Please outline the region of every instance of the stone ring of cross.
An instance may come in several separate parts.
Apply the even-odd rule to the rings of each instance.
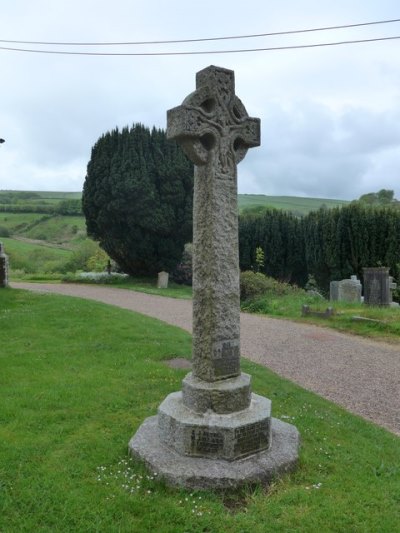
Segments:
[[[248,148],[259,145],[260,131],[260,120],[249,117],[242,101],[235,95],[233,71],[214,67],[209,68],[199,72],[196,78],[196,85],[197,89],[186,98],[181,105],[168,111],[168,137],[177,139],[187,155],[195,165],[201,166],[210,162],[210,157],[217,154],[225,153],[225,158],[219,166],[222,173],[231,173],[234,165],[239,163],[246,155]]]

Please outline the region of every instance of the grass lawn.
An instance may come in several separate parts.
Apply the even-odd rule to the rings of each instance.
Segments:
[[[400,307],[388,307],[368,306],[360,303],[354,304],[343,302],[332,302],[298,291],[294,291],[285,295],[278,295],[268,294],[252,301],[242,303],[242,309],[248,312],[259,313],[277,317],[325,326],[345,332],[352,333],[367,337],[395,342],[400,342]],[[333,307],[335,314],[329,318],[311,316],[301,317],[301,309],[304,304],[308,304],[312,311],[323,312],[329,307]],[[362,317],[369,320],[357,320],[352,317]]]
[[[256,533],[261,532],[394,532],[400,529],[400,439],[281,378],[261,366],[244,361],[243,370],[253,375],[253,391],[273,399],[273,415],[296,424],[302,435],[300,464],[296,472],[274,483],[268,491],[260,487],[231,492],[189,492],[167,488],[151,473],[127,458],[127,443],[144,418],[156,413],[157,407],[168,393],[180,389],[185,371],[168,368],[164,361],[173,357],[189,357],[191,349],[190,336],[181,330],[140,315],[94,302],[52,295],[42,295],[3,288],[0,292],[0,325],[2,338],[0,361],[0,532],[5,533],[41,531],[46,532],[220,532]]]
[[[170,281],[167,288],[158,289],[157,284],[157,280],[155,276],[154,278],[148,277],[139,277],[129,277],[124,280],[115,280],[110,284],[114,287],[121,288],[141,292],[175,298],[190,299],[192,296],[192,287],[190,286],[178,284]],[[71,278],[79,282],[79,277],[75,277]],[[86,283],[85,279],[83,279],[82,283]]]

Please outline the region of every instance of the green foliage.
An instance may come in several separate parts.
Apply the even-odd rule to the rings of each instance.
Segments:
[[[138,124],[130,129],[125,128],[121,131],[116,129],[103,135],[93,147],[83,191],[82,203],[86,221],[88,235],[99,241],[100,245],[117,263],[128,274],[155,273],[161,270],[171,271],[181,258],[184,243],[191,240],[192,220],[193,167],[175,142],[167,141],[164,131],[155,129],[151,131],[143,126]]]
[[[261,247],[257,247],[255,253],[255,260],[256,264],[257,272],[259,272],[264,268],[265,264],[265,255],[263,250]]]
[[[101,272],[107,269],[108,261],[109,263],[109,258],[107,254],[100,248],[98,248],[93,255],[92,255],[87,259],[86,264],[87,269],[91,272]]]
[[[259,272],[248,271],[240,272],[240,294],[241,300],[247,300],[264,294],[267,290],[269,286],[270,282],[270,278],[268,278],[263,274]]]
[[[325,209],[311,212],[300,220],[292,215],[278,210],[266,210],[261,215],[245,214],[240,217],[239,226],[239,242],[240,266],[242,270],[257,269],[257,259],[255,251],[261,245],[265,255],[265,265],[262,272],[277,279],[305,286],[311,272],[318,287],[325,293],[329,290],[329,281],[347,278],[354,274],[363,279],[363,268],[382,265],[390,267],[392,275],[397,279],[400,275],[400,210],[389,208],[365,206],[357,201],[341,208]]]
[[[280,282],[259,272],[245,271],[240,273],[240,294],[242,302],[257,298],[261,296],[267,295],[270,297],[280,296],[292,293],[296,288],[288,283]]]
[[[83,214],[82,209],[82,204],[80,199],[68,199],[66,200],[62,200],[55,208],[55,210],[58,214],[66,216],[74,216],[78,215],[78,216]]]
[[[307,274],[305,262],[303,237],[300,220],[290,213],[274,209],[266,210],[260,215],[248,214],[241,215],[239,221],[239,254],[241,270],[257,270],[256,250],[260,248],[264,254],[264,266],[260,271],[269,276],[284,281],[302,285],[307,281]]]
[[[104,252],[100,253],[99,247],[97,243],[90,239],[85,239],[74,250],[69,260],[64,266],[63,271],[66,272],[75,272],[81,270],[93,270],[93,266],[98,267],[100,271],[106,269],[108,258]],[[103,256],[104,258],[102,268],[100,263]]]
[[[359,198],[358,202],[365,205],[370,206],[393,206],[398,207],[399,203],[394,197],[394,191],[392,190],[381,189],[381,190],[375,193],[371,192],[363,195]]]

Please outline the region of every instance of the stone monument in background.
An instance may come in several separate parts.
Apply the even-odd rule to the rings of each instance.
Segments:
[[[391,291],[397,287],[397,284],[393,282],[393,278],[389,274],[389,268],[385,267],[374,267],[370,268],[363,268],[364,286],[364,303],[368,305],[389,306],[392,302],[392,295]]]
[[[8,286],[8,258],[6,254],[4,252],[4,246],[2,242],[0,242],[0,288],[3,288]]]
[[[361,303],[362,299],[362,286],[360,280],[357,279],[358,276],[352,275],[350,279],[346,279],[339,281],[330,281],[330,301],[340,301],[354,303]]]
[[[276,475],[294,468],[298,459],[299,434],[295,427],[271,417],[271,400],[251,392],[251,376],[240,371],[240,304],[238,238],[237,165],[245,156],[248,149],[260,145],[260,120],[249,117],[243,104],[235,94],[233,71],[211,66],[197,73],[196,90],[185,99],[182,105],[168,111],[167,135],[178,142],[195,165],[193,231],[193,371],[184,378],[181,391],[170,394],[159,406],[158,415],[145,420],[129,443],[131,454],[142,459],[169,484],[191,488],[225,488],[253,482],[268,482]]]

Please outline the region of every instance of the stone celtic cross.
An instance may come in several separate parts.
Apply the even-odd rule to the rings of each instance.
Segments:
[[[245,157],[247,150],[260,144],[260,119],[249,117],[243,104],[235,94],[234,71],[211,66],[196,74],[196,90],[185,99],[182,105],[167,111],[167,137],[177,141],[195,165],[193,227],[193,375],[198,378],[210,382],[240,375],[240,303],[238,239],[237,170],[237,164]]]
[[[159,406],[157,415],[145,419],[130,441],[129,448],[132,455],[143,460],[169,484],[194,489],[231,488],[256,481],[267,482],[281,473],[294,469],[298,456],[299,436],[296,427],[271,417],[271,400],[251,392],[251,376],[240,371],[240,301],[238,236],[237,165],[245,156],[248,148],[260,145],[260,120],[249,116],[234,90],[234,72],[226,69],[211,66],[197,73],[196,90],[185,99],[182,105],[167,112],[167,136],[178,141],[195,165],[193,227],[193,370],[186,375],[182,382],[182,390],[170,393]]]

